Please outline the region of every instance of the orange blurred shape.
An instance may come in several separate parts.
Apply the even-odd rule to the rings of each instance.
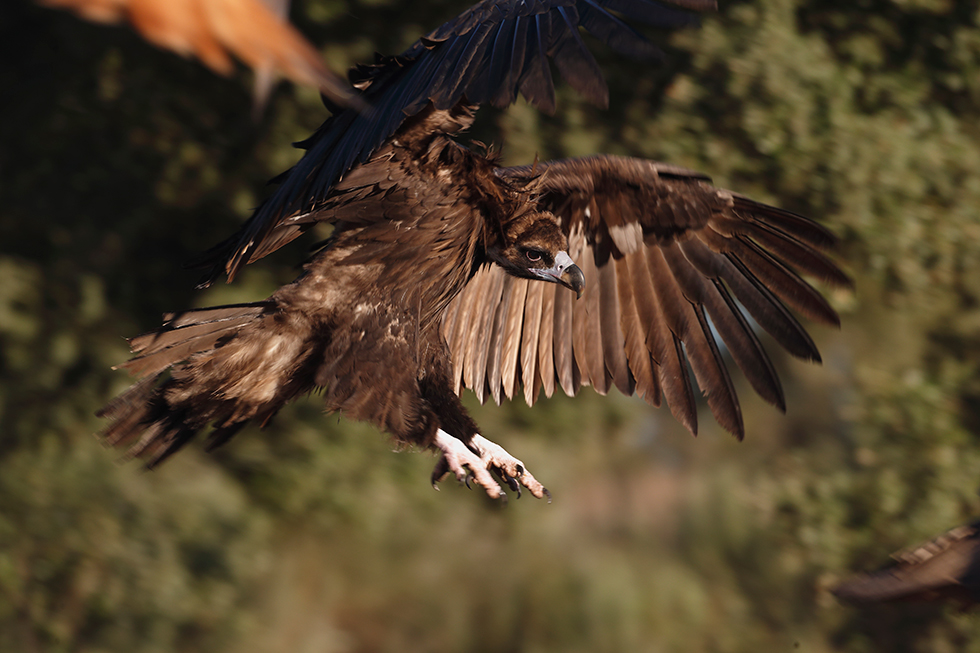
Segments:
[[[275,69],[299,84],[316,86],[337,102],[347,105],[351,94],[348,85],[330,71],[323,62],[318,51],[294,28],[260,0],[38,0],[42,5],[73,10],[84,18],[98,22],[111,23],[129,21],[148,41],[186,56],[195,56],[217,73],[228,75],[234,69],[229,52],[258,71]]]

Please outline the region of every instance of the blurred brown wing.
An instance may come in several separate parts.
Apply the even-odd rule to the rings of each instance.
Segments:
[[[113,23],[127,20],[150,42],[183,55],[194,55],[218,74],[228,75],[233,71],[231,53],[256,70],[277,70],[299,84],[319,87],[332,101],[341,106],[349,105],[354,98],[350,85],[334,74],[325,66],[319,53],[294,27],[276,15],[276,11],[261,0],[38,0],[43,5],[72,10],[91,21]]]
[[[897,601],[921,601],[955,599],[967,604],[974,604],[980,601],[980,523],[956,528],[918,547],[894,554],[895,564],[879,571],[851,577],[831,590],[841,600],[857,604]]]
[[[506,318],[488,321],[492,328],[447,334],[457,371],[456,385],[474,388],[482,402],[487,387],[497,403],[502,399],[499,387],[509,399],[517,383],[497,379],[498,370],[516,369],[530,404],[542,387],[550,397],[556,382],[572,395],[580,385],[591,385],[602,394],[614,385],[626,394],[638,393],[655,406],[665,397],[672,412],[692,433],[697,431],[696,405],[688,364],[718,423],[741,439],[744,433],[739,404],[714,333],[720,336],[735,362],[763,399],[785,410],[783,392],[775,370],[739,305],[795,357],[819,361],[816,345],[786,306],[816,321],[837,326],[840,320],[830,304],[798,274],[810,275],[831,284],[847,286],[851,281],[821,252],[835,243],[834,235],[808,219],[711,186],[707,177],[684,169],[643,160],[610,156],[598,156],[497,170],[500,177],[523,185],[538,177],[539,205],[559,216],[570,238],[569,254],[583,270],[587,286],[579,302],[564,288],[555,288],[553,300],[539,301],[537,295],[552,297],[489,266],[480,270],[457,299],[456,313],[495,311],[486,302],[502,284],[499,305],[509,305]],[[501,332],[522,334],[518,344],[496,351]],[[469,356],[501,358],[499,366],[470,365]],[[449,330],[456,331],[465,323],[457,318]],[[535,305],[525,304],[524,297],[535,297]],[[515,310],[514,301],[524,305],[524,310]]]

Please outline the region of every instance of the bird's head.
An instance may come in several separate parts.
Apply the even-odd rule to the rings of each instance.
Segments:
[[[488,247],[488,256],[509,274],[522,278],[547,281],[564,286],[576,292],[577,297],[581,296],[585,284],[584,275],[568,254],[568,240],[562,230],[557,218],[550,212],[531,211],[503,225],[504,246]]]

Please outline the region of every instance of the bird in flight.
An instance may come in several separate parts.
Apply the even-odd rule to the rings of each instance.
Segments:
[[[955,528],[923,545],[893,554],[894,564],[876,572],[859,575],[846,580],[830,591],[842,601],[855,604],[867,604],[904,601],[928,601],[953,600],[965,607],[980,603],[980,522]]]
[[[349,85],[327,68],[316,49],[292,26],[280,16],[285,16],[289,0],[38,0],[41,5],[71,10],[84,18],[101,23],[129,22],[150,42],[183,55],[193,55],[215,72],[227,76],[233,71],[231,53],[255,69],[260,81],[256,92],[260,102],[268,91],[269,81],[262,81],[273,71],[280,72],[299,84],[317,87],[336,104],[348,105],[353,97]]]
[[[784,411],[782,387],[750,319],[799,359],[819,360],[818,350],[791,310],[818,322],[839,325],[837,313],[800,273],[840,286],[851,282],[823,253],[836,242],[831,232],[806,218],[712,186],[708,177],[682,168],[640,159],[601,155],[504,168],[493,154],[464,147],[453,138],[472,124],[478,105],[507,106],[520,96],[547,113],[556,110],[551,62],[572,87],[600,107],[609,103],[606,82],[582,38],[583,30],[626,56],[656,58],[660,51],[630,25],[631,21],[671,29],[694,23],[692,11],[713,8],[713,1],[677,0],[671,5],[647,0],[483,0],[395,56],[382,57],[349,73],[368,111],[332,106],[334,114],[302,146],[307,152],[239,231],[204,255],[205,286],[280,248],[319,222],[333,225],[333,233],[296,279],[263,301],[167,314],[162,328],[130,340],[135,357],[124,365],[139,381],[99,412],[112,421],[101,435],[153,467],[209,426],[208,448],[219,446],[250,422],[266,424],[291,398],[320,391],[327,409],[376,424],[399,442],[438,452],[433,485],[449,473],[468,483],[471,478],[493,498],[525,488],[537,497],[551,496],[521,461],[482,435],[458,398],[464,387],[498,402],[522,391],[529,404],[559,387],[572,396],[585,384],[604,394],[612,387],[668,408],[693,433],[697,432],[696,400],[688,366],[719,424],[742,439],[743,417],[715,334],[759,395]]]

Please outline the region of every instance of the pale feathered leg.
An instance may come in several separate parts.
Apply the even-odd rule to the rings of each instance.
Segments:
[[[461,440],[440,429],[437,433],[433,444],[442,453],[432,475],[433,488],[438,489],[436,484],[448,473],[453,473],[459,481],[468,485],[471,477],[492,499],[505,496],[500,485],[489,472],[496,472],[510,488],[520,494],[520,486],[526,487],[537,499],[547,497],[550,503],[551,497],[547,489],[528,472],[522,461],[514,457],[499,445],[477,434],[472,438],[469,446],[465,445]]]

